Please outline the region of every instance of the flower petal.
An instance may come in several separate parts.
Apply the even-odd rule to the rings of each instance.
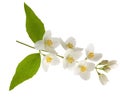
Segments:
[[[51,64],[54,65],[55,65],[59,64],[60,60],[59,59],[56,55],[52,55],[53,60],[52,60]]]
[[[75,46],[76,42],[74,37],[69,37],[66,41],[66,43],[69,43],[70,42],[74,44]]]
[[[58,41],[61,39],[57,38],[52,38],[52,42],[53,42],[52,48],[57,48],[55,47],[59,46],[60,42]]]
[[[76,44],[75,38],[71,37],[69,37],[66,41],[65,43],[66,45],[70,43],[72,46],[71,48],[74,48]],[[69,48],[68,46],[67,48]]]
[[[80,62],[79,60],[78,66],[87,66],[87,64],[86,60],[81,60]]]
[[[59,39],[60,43],[65,50],[67,50],[67,48],[65,43],[61,38]]]
[[[87,67],[88,71],[91,71],[95,69],[95,64],[93,63],[87,62],[87,65],[88,69]]]
[[[80,69],[77,64],[75,68],[73,68],[73,70],[75,75],[80,75]]]
[[[75,59],[81,58],[80,57],[82,54],[81,50],[76,48],[72,50],[71,53],[71,54],[74,58]]]
[[[83,72],[85,73],[80,73],[81,78],[85,80],[88,80],[90,77],[90,72]]]
[[[49,64],[46,62],[46,57],[44,57],[42,63],[43,70],[46,72],[48,71]]]
[[[82,54],[80,49],[74,48],[76,49],[68,49],[65,54],[64,56],[67,57],[69,55],[75,58],[76,59],[78,59]]]
[[[53,54],[57,54],[57,53],[54,49],[50,47],[46,47],[45,50]]]
[[[93,44],[89,44],[86,49],[86,55],[90,54],[88,53],[90,52],[94,52],[94,48]]]
[[[67,59],[63,59],[63,67],[66,68],[70,68],[74,66],[75,66],[75,62],[71,63],[70,63],[67,61],[65,60]]]
[[[81,53],[81,51],[73,51],[75,50],[73,49],[68,49],[65,54],[64,57],[63,61],[63,65],[65,68],[68,67],[73,67],[75,65],[76,61],[76,59],[78,59],[79,58],[81,54],[79,54],[79,52]]]
[[[102,58],[102,54],[98,53],[95,53],[93,58],[92,58],[89,60],[97,61]]]
[[[84,49],[82,48],[76,47],[75,50],[82,51]]]
[[[43,37],[44,40],[49,39],[51,39],[51,31],[49,30],[47,31],[46,31]]]
[[[36,48],[34,49],[40,50],[44,50],[44,41],[42,40],[40,40],[36,42],[34,46]]]
[[[69,50],[66,50],[64,57],[65,58],[72,53],[72,49],[67,49]]]

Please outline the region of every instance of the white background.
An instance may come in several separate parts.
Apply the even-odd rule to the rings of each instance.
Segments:
[[[120,47],[119,43],[120,37],[119,38],[120,30],[120,0],[0,0],[0,60],[0,101],[79,101],[81,100],[86,101],[90,100],[91,101],[120,101],[120,70],[119,66],[120,60]],[[25,29],[25,24],[24,1],[33,9],[40,19],[44,22],[46,30],[51,30],[54,36],[63,38],[64,40],[71,36],[75,37],[77,42],[77,46],[85,48],[89,43],[93,43],[96,49],[95,51],[103,53],[103,59],[114,59],[118,60],[118,67],[107,74],[110,81],[107,85],[103,86],[99,83],[98,77],[95,71],[93,71],[90,80],[86,81],[82,80],[80,77],[75,75],[71,72],[63,69],[62,64],[55,67],[50,66],[50,70],[46,73],[40,68],[37,74],[31,79],[23,83],[10,92],[9,89],[9,85],[16,68],[17,64],[26,56],[31,53],[37,52],[36,51],[27,47],[20,45],[14,41],[18,40],[22,41],[31,45],[34,45],[30,39],[29,39]]]

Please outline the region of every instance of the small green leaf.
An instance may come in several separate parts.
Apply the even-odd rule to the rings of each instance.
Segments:
[[[35,54],[31,54],[24,58],[18,65],[15,73],[11,82],[9,90],[11,90],[18,85],[26,80],[31,78],[35,75],[38,70],[39,69],[41,60],[40,55],[39,53],[33,53]]]
[[[24,7],[26,15],[26,30],[29,36],[34,43],[37,42],[37,41],[42,39],[45,32],[44,24],[42,22],[35,14],[31,8],[26,4],[24,2]]]

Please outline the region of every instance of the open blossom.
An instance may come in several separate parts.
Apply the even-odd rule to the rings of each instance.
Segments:
[[[69,37],[65,42],[61,39],[60,38],[60,42],[62,46],[65,50],[70,49],[75,49],[76,48],[80,50],[84,50],[82,48],[78,48],[76,47],[76,43],[75,38],[71,37]]]
[[[35,49],[40,50],[45,50],[49,52],[55,53],[55,50],[54,50],[59,44],[59,40],[60,39],[51,37],[51,32],[50,31],[46,31],[43,37],[43,40],[40,40],[35,43]]]
[[[109,81],[106,75],[104,74],[99,74],[99,79],[102,85],[103,84],[104,85]]]
[[[95,64],[90,62],[88,62],[84,60],[82,61],[80,61],[77,65],[75,69],[75,74],[76,74],[80,75],[82,79],[87,80],[90,78],[90,72],[94,70],[95,66]]]
[[[100,53],[94,53],[94,46],[91,44],[89,44],[86,49],[86,51],[87,59],[95,61],[98,61],[102,56],[102,54]]]
[[[48,54],[44,56],[42,63],[43,66],[42,66],[45,71],[47,71],[50,64],[53,65],[57,65],[60,61],[58,57],[54,54]]]
[[[82,54],[80,50],[78,49],[79,50],[75,49],[68,49],[65,54],[64,56],[63,63],[64,68],[66,68],[73,67],[75,64],[77,59],[79,59],[79,58]]]

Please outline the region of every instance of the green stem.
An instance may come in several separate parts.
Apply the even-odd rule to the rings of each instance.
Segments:
[[[97,64],[95,68],[98,75],[100,75],[100,73],[98,71],[99,68],[98,67],[99,64]]]
[[[36,49],[34,47],[27,44],[19,41],[17,40],[15,41],[18,43],[24,45],[33,49]],[[64,58],[64,56],[60,56],[62,55],[57,54],[58,57],[63,58]],[[40,52],[40,55],[41,53],[44,57],[46,55]],[[43,50],[40,51],[47,52],[49,51]]]
[[[98,75],[100,74],[95,66],[95,69]]]
[[[63,58],[65,57],[57,54],[58,57]]]
[[[47,56],[45,54],[41,53],[41,51],[39,49],[40,54],[44,56]]]
[[[27,44],[19,41],[17,39],[16,42],[26,46],[30,48],[35,49],[34,47]],[[45,54],[41,53],[41,51],[45,52],[49,52],[45,50],[41,50],[40,52],[39,50],[40,54],[44,55],[42,56],[47,56]],[[96,69],[97,74],[100,75],[100,74],[97,69],[101,69],[96,67],[100,64],[96,65],[95,69]],[[58,54],[55,55],[59,56],[58,57],[63,58],[65,57]],[[87,60],[87,57],[84,59]]]
[[[87,57],[84,59],[87,60]]]
[[[103,68],[97,68],[95,69],[103,70]]]
[[[16,42],[26,46],[31,48],[34,49],[36,49],[34,47],[24,43],[17,40],[16,41]]]
[[[55,55],[59,56],[58,57],[63,58],[65,57],[58,54]],[[49,51],[43,50],[40,51],[47,52]]]

